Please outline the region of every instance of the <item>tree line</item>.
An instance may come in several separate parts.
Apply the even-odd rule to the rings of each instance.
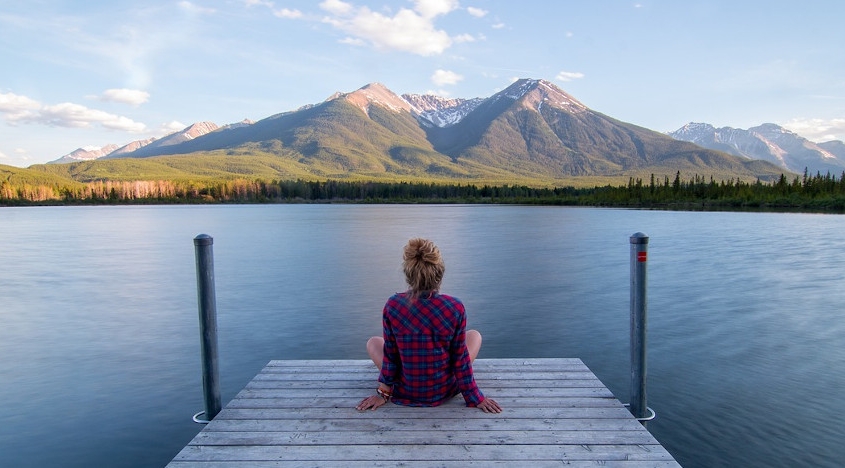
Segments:
[[[99,181],[69,185],[34,185],[27,183],[0,182],[0,205],[54,204],[213,203],[285,203],[308,202],[405,203],[505,203],[681,209],[788,209],[845,212],[845,171],[838,178],[829,173],[812,175],[805,174],[789,180],[784,175],[772,182],[707,179],[696,174],[685,180],[678,171],[674,178],[652,176],[647,181],[631,177],[626,185],[608,185],[590,188],[541,188],[522,185],[480,186],[472,184],[446,184],[411,182],[273,180],[269,181],[241,179],[209,181]]]

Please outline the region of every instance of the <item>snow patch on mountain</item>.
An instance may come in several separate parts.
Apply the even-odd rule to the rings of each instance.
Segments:
[[[504,97],[514,100],[518,100],[534,89],[542,81],[535,79],[519,79],[499,94]]]
[[[526,106],[536,108],[539,112],[544,103],[554,108],[573,113],[578,113],[588,111],[587,107],[575,98],[564,92],[549,82],[544,80],[538,80],[535,85],[534,89],[530,91],[523,96]]]
[[[817,145],[835,158],[845,161],[845,142],[836,140],[821,143]]]
[[[350,93],[335,93],[325,100],[326,102],[338,99],[344,99],[358,107],[368,115],[372,105],[377,105],[395,112],[408,112],[415,116],[421,124],[427,126],[446,127],[456,124],[485,100],[481,98],[471,99],[449,99],[430,94],[422,95],[413,94],[397,95],[380,83],[372,83]]]
[[[458,98],[450,99],[431,94],[403,94],[402,97],[411,107],[412,112],[423,125],[445,128],[456,124],[460,121],[481,104],[484,100],[483,98],[465,99]]]

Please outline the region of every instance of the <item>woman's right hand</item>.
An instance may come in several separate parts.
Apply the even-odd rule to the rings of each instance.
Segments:
[[[501,413],[502,409],[500,405],[494,400],[490,398],[485,398],[482,402],[477,405],[477,407],[486,413]]]
[[[368,410],[375,410],[379,407],[383,405],[388,402],[384,398],[379,395],[376,395],[365,398],[355,408],[360,411]]]

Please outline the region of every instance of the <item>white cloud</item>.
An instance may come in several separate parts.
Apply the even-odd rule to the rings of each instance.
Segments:
[[[4,114],[7,121],[13,124],[22,123],[37,124],[60,127],[75,128],[88,128],[96,124],[108,129],[139,133],[146,130],[146,125],[136,122],[126,117],[113,114],[72,103],[62,103],[54,105],[44,105],[27,97],[10,93],[0,94],[0,113]]]
[[[500,23],[493,24],[492,27],[494,29],[502,29],[506,26],[505,24],[500,22]]]
[[[364,46],[367,44],[366,43],[363,39],[348,37],[339,41],[340,43],[349,45],[358,46]]]
[[[94,124],[99,124],[105,128],[138,133],[145,131],[146,125],[133,121],[129,118],[86,107],[78,104],[70,103],[61,103],[55,105],[42,107],[35,118],[30,119],[31,121],[53,126],[76,128],[86,128]]]
[[[137,106],[148,101],[150,94],[147,92],[139,90],[121,88],[119,89],[109,89],[103,92],[99,99],[105,101],[122,103]]]
[[[170,121],[172,122],[165,123],[159,126],[156,134],[161,136],[168,135],[175,132],[180,131],[188,127],[189,126],[178,121]]]
[[[319,4],[320,8],[329,13],[340,16],[345,16],[351,14],[354,8],[351,4],[338,0],[327,0]]]
[[[456,36],[453,38],[456,43],[475,42],[476,38],[469,34],[463,34]]]
[[[415,0],[416,7],[414,9],[424,17],[430,19],[440,15],[446,14],[458,8],[459,4],[458,0]]]
[[[293,10],[286,8],[282,8],[280,9],[273,9],[273,14],[277,17],[290,19],[294,19],[302,17],[302,13],[298,10]]]
[[[562,71],[557,74],[555,78],[560,81],[567,82],[583,78],[585,75],[579,72],[570,72]]]
[[[817,118],[807,119],[800,119],[796,118],[782,124],[783,127],[811,141],[820,142],[835,140],[845,141],[845,119],[821,119]]]
[[[446,31],[437,29],[434,24],[434,18],[458,9],[458,2],[453,0],[415,0],[413,9],[401,8],[391,16],[373,11],[365,6],[358,6],[339,0],[324,0],[319,7],[329,15],[322,21],[351,35],[351,38],[345,38],[342,43],[357,43],[362,40],[378,49],[403,51],[423,56],[439,55],[453,44],[453,40]],[[458,40],[467,41],[467,36],[460,36]]]
[[[0,93],[0,113],[3,113],[8,121],[13,122],[26,119],[42,106],[36,101],[25,96],[18,95],[11,93]]]
[[[456,84],[465,78],[464,77],[454,72],[440,69],[437,69],[431,77],[432,82],[439,86],[452,85]]]
[[[467,7],[467,12],[472,16],[481,18],[487,15],[488,11],[479,8],[471,7]]]
[[[178,6],[189,13],[196,14],[212,14],[216,12],[216,10],[212,8],[208,8],[197,5],[189,1],[179,1]]]
[[[280,18],[295,19],[302,17],[303,15],[301,11],[295,9],[281,8],[276,8],[274,2],[267,0],[244,0],[244,4],[248,7],[258,6],[270,9],[273,15]]]

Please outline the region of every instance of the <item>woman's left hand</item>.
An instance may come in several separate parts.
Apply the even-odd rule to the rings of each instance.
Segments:
[[[382,396],[378,395],[374,395],[368,397],[364,399],[357,405],[356,410],[365,410],[370,409],[375,410],[379,407],[383,405],[387,402]]]

